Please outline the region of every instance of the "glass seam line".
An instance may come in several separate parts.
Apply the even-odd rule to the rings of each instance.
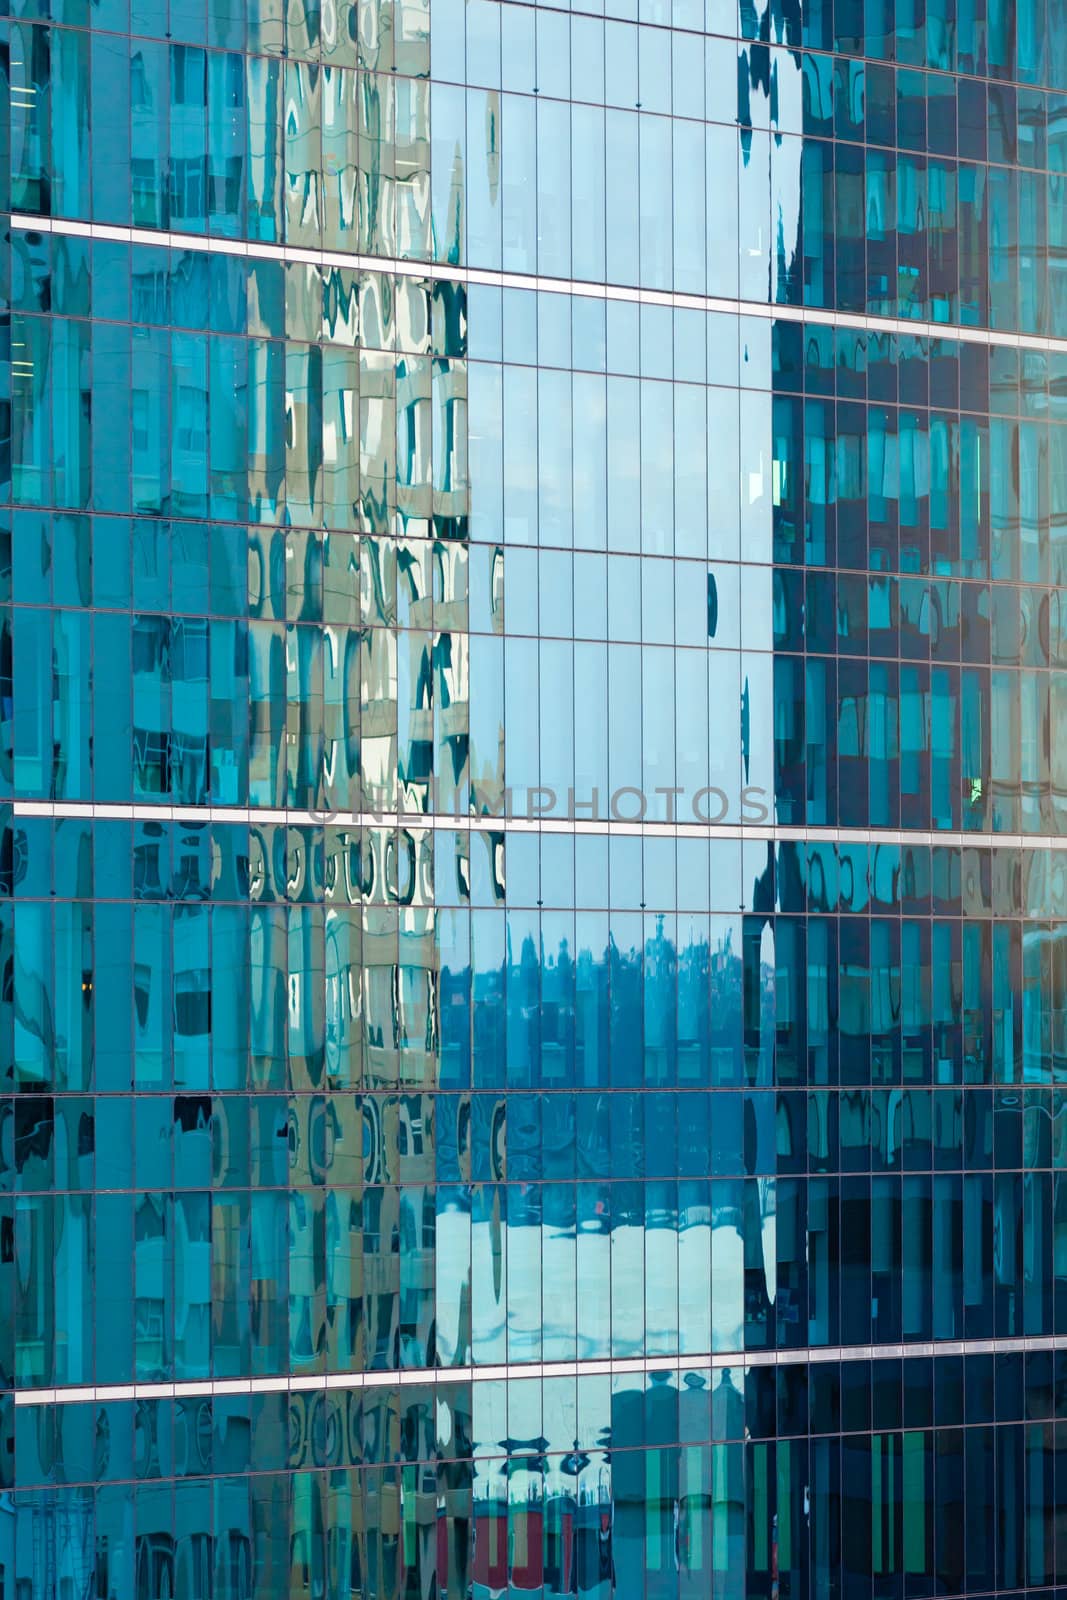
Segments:
[[[711,1368],[816,1364],[844,1361],[987,1354],[1000,1355],[1067,1349],[1067,1334],[1063,1335],[848,1346],[804,1347],[774,1351],[703,1352],[698,1354],[485,1365],[342,1372],[308,1376],[287,1374],[231,1379],[133,1383],[122,1385],[59,1386],[49,1389],[15,1389],[14,1398],[16,1406],[121,1401],[137,1399],[200,1397],[271,1392],[337,1390],[446,1383],[688,1372]]]
[[[9,218],[12,229],[178,249],[187,249],[257,259],[393,273],[401,276],[559,294],[804,323],[814,323],[863,331],[949,339],[1067,354],[1067,339],[1002,331],[953,323],[939,323],[842,312],[826,308],[793,306],[525,274],[456,265],[192,234],[174,233],[12,213]]]
[[[10,805],[15,816],[67,819],[173,822],[180,824],[277,825],[296,827],[330,826],[361,828],[452,830],[494,833],[498,832],[646,836],[674,838],[891,845],[925,845],[1049,849],[1067,847],[1067,836],[954,830],[909,830],[785,824],[676,822],[612,818],[587,819],[408,812],[338,812],[303,809],[74,802],[16,799],[0,798],[0,806]]]

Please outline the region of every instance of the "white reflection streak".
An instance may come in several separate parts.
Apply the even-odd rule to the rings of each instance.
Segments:
[[[489,1365],[337,1372],[305,1376],[288,1374],[231,1379],[78,1386],[15,1390],[16,1407],[77,1403],[105,1403],[149,1399],[185,1398],[286,1392],[300,1393],[467,1383],[578,1378],[590,1376],[641,1376],[649,1374],[703,1375],[715,1370],[767,1366],[817,1365],[830,1362],[969,1355],[1000,1355],[1067,1349],[1067,1334],[1056,1336],[925,1342],[857,1346],[805,1347],[772,1351],[728,1349],[702,1353],[551,1361],[505,1362]]]
[[[73,221],[15,213],[9,220],[14,230],[109,240],[141,245],[367,271],[392,273],[398,276],[499,287],[689,309],[905,335],[1067,353],[1067,340],[956,324],[837,312],[830,309],[645,289],[638,286],[548,277],[404,258],[375,256],[337,250],[267,244],[251,241]],[[781,186],[781,215],[786,239],[799,235],[799,155],[793,159],[798,173],[791,180],[791,197],[785,199],[786,179]],[[776,159],[788,141],[775,149]]]

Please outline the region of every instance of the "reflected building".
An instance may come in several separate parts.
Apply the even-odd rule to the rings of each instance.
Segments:
[[[20,2],[3,22],[0,475],[0,1600],[909,1600],[1016,1593],[1053,1600],[1066,1583],[1067,1383],[1067,757],[1058,745],[1067,688],[1067,0],[610,0],[565,8],[516,0],[131,0]]]

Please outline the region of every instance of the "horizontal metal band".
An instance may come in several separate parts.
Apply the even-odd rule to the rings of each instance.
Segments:
[[[675,1374],[751,1366],[789,1366],[835,1362],[985,1354],[1004,1355],[1067,1349],[1067,1335],[1054,1336],[901,1343],[864,1346],[807,1347],[779,1351],[711,1352],[692,1354],[457,1367],[333,1373],[310,1376],[284,1375],[227,1379],[100,1386],[65,1386],[48,1389],[16,1389],[14,1397],[17,1406],[201,1397],[288,1392],[344,1391],[417,1385],[656,1374]]]
[[[1067,338],[1046,337],[957,324],[892,318],[883,316],[709,296],[440,263],[193,234],[167,232],[13,213],[10,219],[12,229],[169,248],[352,270],[386,272],[401,276],[575,296],[838,327],[881,334],[896,334],[1067,353]]]
[[[357,828],[402,829],[624,836],[841,844],[906,845],[1050,849],[1067,846],[1067,839],[1059,836],[978,832],[774,825],[763,823],[708,823],[628,820],[400,812],[325,813],[303,809],[105,803],[0,799],[0,804],[10,803],[15,816],[168,822],[197,826],[213,824],[315,827],[326,825]]]

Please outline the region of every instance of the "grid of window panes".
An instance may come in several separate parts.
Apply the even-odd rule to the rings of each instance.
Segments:
[[[1067,17],[1062,0],[983,0],[969,6],[783,0],[653,0],[636,19],[634,0],[609,4],[607,16],[484,0],[409,0],[331,0],[320,8],[111,0],[58,0],[54,12],[31,0],[10,23],[10,203],[14,211],[148,228],[442,260],[571,278],[1067,335],[1067,265],[1064,236]]]
[[[508,1589],[541,1593],[772,1594],[782,1583],[801,1593],[835,1586],[856,1593],[1015,1593],[1053,1597],[1057,1546],[1048,1534],[1061,1483],[1063,1371],[1049,1354],[831,1361],[780,1368],[746,1365],[637,1378],[627,1375],[375,1389],[362,1398],[326,1392],[113,1402],[18,1413],[17,1448],[27,1490],[20,1498],[65,1547],[67,1576],[91,1575],[93,1530],[110,1585],[87,1593],[160,1593],[169,1571],[192,1594],[301,1593],[434,1592],[451,1597]],[[549,1443],[546,1452],[502,1455],[498,1440],[510,1419]]]
[[[0,477],[0,1600],[418,1600],[580,1595],[588,1600],[1054,1594],[1067,1576],[1060,1504],[1067,1481],[1067,773],[1060,748],[1067,670],[1067,351],[1011,339],[1067,336],[1067,0],[614,0],[566,9],[500,0],[380,0],[283,7],[274,0],[29,0],[0,22],[4,329]]]

